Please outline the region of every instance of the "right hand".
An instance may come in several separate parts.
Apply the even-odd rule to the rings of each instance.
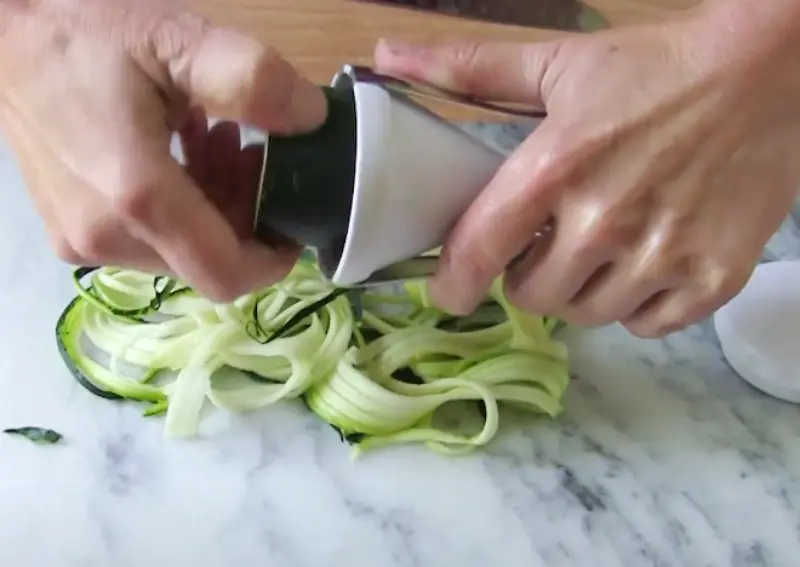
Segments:
[[[438,272],[430,282],[431,298],[442,308],[460,316],[476,309],[494,280],[503,274],[508,300],[528,312],[555,316],[575,325],[591,327],[619,322],[638,337],[659,338],[703,320],[743,290],[768,241],[788,215],[799,193],[800,165],[795,156],[800,139],[800,74],[796,56],[800,48],[800,4],[795,0],[720,0],[685,18],[651,25],[631,26],[590,34],[573,34],[545,43],[455,43],[433,46],[382,43],[376,54],[378,71],[494,102],[525,104],[546,111],[547,117],[512,155],[453,228],[443,248]],[[542,240],[535,237],[546,227],[552,228]]]
[[[297,246],[270,247],[252,240],[252,214],[260,156],[250,148],[240,150],[238,128],[230,122],[207,132],[204,113],[278,133],[304,132],[320,126],[328,113],[322,91],[303,78],[273,50],[233,30],[218,27],[166,0],[44,0],[0,6],[0,125],[17,157],[29,190],[59,257],[76,265],[112,265],[179,277],[211,300],[227,301],[281,279],[297,260]],[[188,164],[183,168],[170,154],[169,143],[173,131],[180,132]]]

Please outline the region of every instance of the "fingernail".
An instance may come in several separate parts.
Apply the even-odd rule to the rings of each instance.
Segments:
[[[292,124],[297,130],[306,132],[314,130],[319,127],[325,122],[328,112],[327,101],[321,89],[306,79],[301,78],[297,81],[291,104],[290,112],[292,119]]]

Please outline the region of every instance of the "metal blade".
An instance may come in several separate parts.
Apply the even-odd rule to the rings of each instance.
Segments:
[[[597,10],[578,0],[357,0],[364,2],[382,5],[433,12],[445,15],[503,24],[576,32],[590,32],[609,27],[609,23]]]

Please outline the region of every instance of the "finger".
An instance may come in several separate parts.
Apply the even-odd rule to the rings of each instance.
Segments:
[[[44,169],[36,166],[51,158],[49,149],[37,151],[37,144],[33,137],[31,129],[20,119],[18,114],[14,112],[7,112],[3,118],[9,134],[6,139],[16,158],[16,162],[28,191],[31,196],[36,210],[48,226],[60,224],[55,213],[55,208],[47,190],[51,184],[47,182]],[[45,151],[47,155],[42,155]]]
[[[242,149],[238,158],[238,166],[236,171],[232,172],[235,177],[238,177],[238,184],[255,185],[256,190],[260,180],[260,174],[262,169],[264,156],[264,146],[260,145],[252,145]]]
[[[82,265],[85,261],[74,248],[67,238],[55,204],[46,190],[47,185],[38,180],[39,176],[36,171],[27,160],[20,160],[20,166],[35,209],[44,223],[44,227],[55,255],[63,262],[73,265]]]
[[[607,269],[602,268],[595,272],[578,292],[558,313],[559,317],[573,324],[589,327],[600,326],[627,319],[650,298],[679,284],[678,279],[656,280],[640,280],[626,263],[612,265],[607,263]]]
[[[216,301],[230,301],[246,293],[279,280],[290,270],[297,256],[284,250],[272,250],[254,243],[240,242],[231,226],[175,161],[159,156],[152,156],[150,163],[161,165],[150,177],[143,177],[118,199],[117,211],[127,223],[131,232],[157,250],[172,270],[196,288],[199,292]]]
[[[175,43],[174,31],[171,27],[156,35],[156,41],[164,43],[168,60],[163,63],[170,71],[173,83],[196,103],[204,106],[210,114],[221,118],[245,123],[274,132],[291,133],[315,129],[324,122],[327,112],[327,103],[321,89],[299,75],[296,70],[275,51],[256,40],[234,30],[216,27],[187,27],[180,51],[170,47]]]
[[[541,43],[499,43],[467,41],[427,47],[394,41],[381,40],[376,48],[375,57],[378,70],[386,73],[437,86],[449,90],[464,93],[487,100],[528,103],[543,109],[546,105],[545,77],[557,54],[560,43],[556,41]]]
[[[57,202],[57,211],[64,217],[62,223],[65,229],[61,236],[65,249],[73,254],[72,264],[86,266],[113,266],[142,271],[146,273],[173,277],[173,274],[165,262],[154,249],[136,238],[109,213],[94,202],[89,206],[80,198]],[[71,219],[80,219],[79,223],[72,222]]]
[[[653,297],[674,288],[679,288],[688,281],[692,281],[693,261],[687,255],[676,256],[676,245],[675,240],[657,230],[640,240],[640,245],[631,253],[620,252],[620,260],[603,277],[591,280],[571,301],[565,312],[574,322],[589,326],[600,325],[628,319]],[[624,243],[637,240],[636,230],[622,231],[618,230],[616,238]]]
[[[114,265],[126,267],[144,266],[149,270],[166,270],[166,265],[154,250],[134,238],[120,225],[111,221],[110,215],[104,213],[95,200],[87,207],[79,193],[67,191],[68,187],[60,186],[58,191],[50,195],[46,188],[50,185],[41,171],[32,165],[32,160],[23,159],[20,166],[29,184],[29,190],[37,210],[45,222],[46,228],[56,255],[64,262],[74,265]]]
[[[114,266],[129,269],[139,270],[160,275],[167,275],[171,273],[167,265],[161,257],[150,247],[121,230],[117,234],[113,234],[111,230],[103,230],[93,233],[69,231],[59,236],[57,252],[62,259],[73,265],[92,266],[96,265],[105,266]]]
[[[187,172],[198,184],[203,185],[206,180],[206,157],[208,153],[206,149],[206,140],[208,132],[208,122],[204,110],[198,108],[192,110],[186,120],[182,125],[179,131],[181,146]]]
[[[599,270],[608,264],[613,258],[613,251],[610,246],[604,246],[597,242],[588,247],[581,243],[581,234],[569,222],[563,225],[559,224],[551,245],[538,254],[533,250],[530,258],[526,258],[509,270],[506,279],[506,289],[509,299],[516,305],[529,312],[543,314],[563,313],[571,300]]]
[[[244,148],[238,153],[235,169],[229,172],[232,186],[236,189],[232,191],[234,197],[228,201],[226,216],[239,237],[245,239],[253,238],[257,196],[264,153],[264,146],[257,145]],[[284,242],[270,240],[272,241],[264,242],[274,248],[281,247],[296,248],[296,245],[288,245]]]
[[[752,274],[754,266],[734,267],[709,259],[699,271],[684,279],[683,285],[666,292],[659,293],[649,299],[629,317],[622,321],[623,325],[635,335],[645,338],[655,338],[664,336],[704,320],[738,294],[746,284]]]
[[[431,279],[429,286],[434,301],[442,308],[455,314],[470,313],[485,297],[494,280],[503,273],[507,265],[529,245],[551,215],[554,184],[551,170],[552,160],[547,159],[549,149],[542,146],[547,144],[547,121],[521,145],[504,164],[490,183],[478,196],[457,223],[443,247],[438,273]]]
[[[58,258],[65,263],[73,265],[82,265],[84,260],[69,242],[58,214],[58,209],[51,193],[53,184],[49,183],[43,169],[39,168],[36,164],[52,158],[48,155],[43,155],[48,149],[37,152],[35,142],[31,136],[30,130],[21,124],[16,113],[9,113],[4,117],[13,134],[8,137],[8,142],[17,157],[17,163],[33,202],[34,207],[44,222],[45,228],[53,250]]]
[[[251,238],[260,176],[261,161],[255,169],[248,161],[253,161],[252,154],[263,156],[263,147],[248,148],[246,152],[241,149],[241,143],[239,126],[231,122],[220,122],[213,127],[208,137],[208,170],[207,185],[202,188],[233,227],[236,234],[243,238]]]
[[[31,158],[23,148],[24,144],[16,143],[10,140],[10,144],[18,155],[17,164],[36,211],[44,222],[51,236],[62,232],[61,224],[54,204],[47,189],[49,185],[42,171],[34,165],[38,161]]]
[[[206,160],[208,171],[206,181],[215,192],[212,196],[215,203],[220,206],[224,205],[224,200],[230,196],[230,189],[235,188],[232,181],[236,178],[235,170],[241,148],[240,132],[239,127],[236,123],[228,121],[222,121],[215,124],[208,134],[206,141]],[[251,196],[255,199],[255,195]]]
[[[624,327],[636,336],[643,338],[660,338],[684,328],[701,320],[707,316],[708,303],[698,299],[694,291],[683,287],[657,293],[651,297],[629,317],[621,321]]]
[[[166,264],[153,248],[136,238],[104,207],[93,198],[88,202],[79,194],[73,193],[66,198],[56,199],[58,213],[65,231],[64,235],[79,259],[78,264],[87,265],[110,265],[128,268],[139,266],[147,266],[149,270],[167,270]]]

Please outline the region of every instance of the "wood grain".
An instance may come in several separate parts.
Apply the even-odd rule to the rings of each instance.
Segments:
[[[447,39],[466,38],[490,40],[537,41],[558,37],[561,33],[540,29],[498,25],[392,8],[373,6],[347,0],[187,0],[198,10],[216,22],[246,31],[280,50],[284,56],[315,82],[327,84],[344,63],[371,64],[374,46],[378,39],[386,37],[427,42]],[[664,20],[696,5],[700,0],[588,0],[616,26]],[[452,119],[498,119],[496,115],[487,115],[457,108],[442,107],[434,104],[434,109]]]

